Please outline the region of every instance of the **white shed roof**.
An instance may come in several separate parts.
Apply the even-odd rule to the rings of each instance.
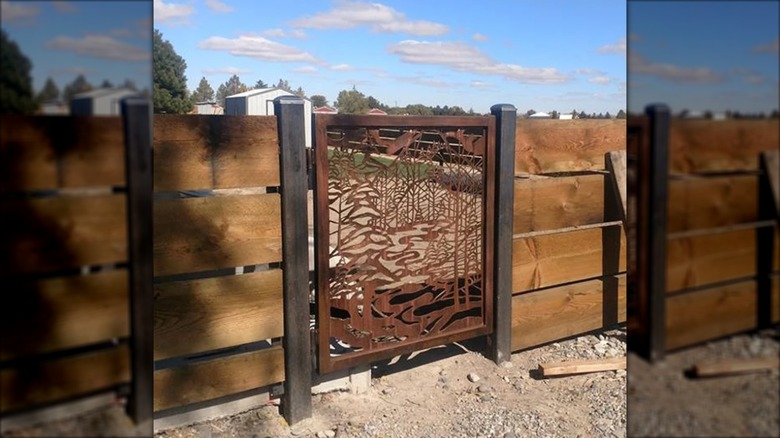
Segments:
[[[132,94],[137,94],[139,92],[124,88],[100,88],[89,91],[76,94],[72,96],[72,99],[97,98],[101,97],[114,96],[124,96]]]
[[[536,118],[551,117],[550,114],[542,112],[537,112],[528,117],[532,118]]]
[[[251,97],[260,95],[268,93],[275,91],[282,91],[286,93],[293,94],[279,88],[273,87],[265,88],[253,89],[240,93],[228,96],[225,98],[246,97]],[[303,99],[310,100],[304,97]]]

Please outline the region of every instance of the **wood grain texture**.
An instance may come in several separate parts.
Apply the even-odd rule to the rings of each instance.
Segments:
[[[583,176],[548,178],[529,178],[515,179],[514,186],[514,209],[513,230],[514,234],[553,229],[604,222],[604,175],[584,175]]]
[[[759,163],[759,155],[760,151],[777,149],[780,141],[780,123],[777,119],[771,120],[729,120],[721,121],[672,119],[670,128],[669,159],[671,173],[686,173],[741,170],[757,170]]]
[[[260,351],[240,354],[182,367],[165,369],[155,372],[154,385],[154,408],[155,412],[179,406],[187,405],[273,384],[284,380],[284,360],[282,347],[272,347]]]
[[[127,261],[126,197],[120,194],[107,195],[78,197],[60,197],[7,200],[0,201],[0,275],[40,273],[89,265],[114,263]]]
[[[32,281],[16,281],[6,282],[0,300],[0,331],[3,341],[0,351],[0,362],[26,355],[48,352],[106,341],[127,336],[129,332],[128,284],[127,271],[118,270],[99,274]]]
[[[537,120],[521,119],[517,121],[515,151],[515,173],[525,173],[538,174],[542,173],[605,169],[605,153],[626,148],[626,119],[600,120]]]
[[[37,116],[17,116],[3,115],[0,119],[0,192],[95,186],[123,186],[125,181],[124,145],[121,117],[87,117]]]
[[[685,179],[671,179],[669,183],[667,231],[671,233],[676,232],[745,223],[759,220],[758,213],[758,176],[754,175]]]
[[[28,365],[18,368],[5,368],[0,371],[0,413],[26,408],[104,389],[109,389],[130,380],[129,358],[129,350],[123,345],[115,348]]]
[[[155,285],[155,301],[154,305],[155,323],[154,342],[155,350],[154,359],[158,360],[269,339],[283,336],[282,281],[282,270],[277,269],[236,276],[219,277],[201,280],[164,283]]]
[[[513,240],[513,284],[512,289],[514,293],[525,292],[540,288],[603,275],[603,231],[597,228],[518,239]],[[621,232],[619,271],[625,271],[626,267],[625,247],[626,249],[625,234]]]
[[[154,115],[154,191],[167,191],[189,189],[220,189],[280,185],[279,166],[279,151],[276,116],[230,116]]]
[[[721,281],[754,275],[756,274],[756,230],[748,229],[686,238],[672,239],[667,242],[667,269],[666,288],[667,292],[671,292]],[[775,248],[780,244],[780,236],[775,226]],[[780,270],[780,264],[775,256],[772,271]]]
[[[159,276],[276,262],[281,261],[281,221],[280,198],[278,194],[261,194],[154,201],[154,275]]]
[[[780,357],[762,357],[760,358],[732,358],[704,361],[696,364],[694,367],[695,374],[699,377],[718,376],[767,371],[780,368]]]
[[[618,205],[621,218],[626,222],[626,215],[628,195],[628,190],[627,183],[628,179],[627,160],[627,150],[621,150],[619,151],[612,151],[607,154],[607,169],[610,173],[609,179],[613,187],[614,193],[617,194],[619,203]]]
[[[551,376],[576,374],[617,370],[622,370],[626,369],[626,357],[620,357],[618,358],[608,358],[584,360],[572,360],[544,363],[539,365],[539,369],[544,377]]]
[[[519,350],[583,333],[604,327],[604,282],[600,280],[587,281],[526,294],[513,296],[512,313],[512,350]],[[625,305],[626,283],[625,275],[620,275],[617,282],[618,310],[618,322],[625,322]]]
[[[670,350],[686,346],[755,328],[757,323],[756,302],[756,285],[754,280],[668,297],[666,303],[666,349]]]

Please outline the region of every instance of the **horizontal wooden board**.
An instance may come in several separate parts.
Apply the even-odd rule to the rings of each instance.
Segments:
[[[247,187],[276,186],[280,185],[279,168],[279,151],[276,116],[232,116],[154,115],[154,191],[168,191],[188,189],[221,189]]]
[[[536,231],[549,230],[604,222],[604,175],[584,175],[568,177],[548,178],[531,178],[515,179],[514,188],[514,217],[513,234]]]
[[[38,190],[71,187],[104,186],[121,186],[125,184],[125,156],[122,119],[118,117],[109,117],[17,116],[3,115],[0,121],[0,192]]]
[[[590,280],[583,282],[515,296],[512,301],[512,351],[522,349],[565,338],[604,327],[604,282],[600,280]],[[626,321],[625,306],[626,282],[625,275],[620,275],[616,283],[618,300],[617,323]],[[614,290],[607,294],[614,296]]]
[[[666,285],[667,291],[671,292],[727,280],[756,275],[756,231],[751,229],[675,239],[667,241],[667,274]],[[780,236],[775,228],[775,248],[780,247]],[[773,270],[779,270],[780,261],[775,256]]]
[[[281,347],[272,347],[257,352],[245,353],[182,367],[165,369],[154,372],[154,412],[208,400],[284,381],[284,355]]]
[[[755,221],[759,220],[758,213],[758,175],[753,175],[686,179],[671,179],[669,183],[668,210],[668,233],[690,230],[724,226]]]
[[[780,123],[777,119],[771,120],[729,120],[721,121],[672,119],[669,136],[670,173],[683,173],[746,170],[758,170],[760,151],[777,149],[780,142]]]
[[[60,197],[7,200],[0,201],[0,275],[40,273],[89,265],[123,262],[127,259],[126,198],[122,194],[76,197]]]
[[[516,153],[515,164],[515,173],[525,173],[538,174],[542,173],[605,169],[605,156],[607,152],[626,149],[626,119],[598,120],[538,120],[520,119],[517,123],[515,149]]]
[[[157,360],[238,345],[283,336],[282,271],[278,269],[248,274],[191,281],[173,282],[155,285],[155,300],[154,304],[155,324],[154,338],[155,352],[153,357]]]
[[[0,412],[6,412],[57,401],[76,396],[114,387],[130,380],[129,352],[126,344],[110,349],[52,360],[17,368],[7,368],[0,370]]]
[[[154,275],[159,276],[211,270],[223,268],[261,264],[281,261],[281,214],[280,197],[277,193],[276,194],[244,195],[154,201]]]
[[[32,281],[6,282],[0,300],[0,335],[3,341],[0,351],[0,360],[4,361],[31,354],[48,352],[106,341],[127,336],[129,331],[128,278],[126,269],[84,276],[78,276]]]
[[[513,241],[513,284],[512,289],[514,293],[524,292],[540,288],[603,275],[603,247],[602,228],[591,229],[517,239]],[[620,244],[620,260],[619,271],[626,271],[626,248],[625,235],[621,231]]]
[[[756,282],[751,280],[740,283],[672,296],[666,299],[666,349],[673,349],[686,346],[755,328],[757,323],[756,300]]]

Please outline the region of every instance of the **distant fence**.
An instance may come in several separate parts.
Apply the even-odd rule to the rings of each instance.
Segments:
[[[778,149],[778,121],[696,121],[671,119],[663,109],[648,116],[631,117],[629,127],[633,141],[629,141],[629,152],[640,171],[649,162],[657,163],[655,170],[646,169],[636,182],[639,256],[646,258],[637,261],[637,296],[632,298],[630,331],[637,335],[635,346],[646,355],[657,359],[667,351],[780,322],[780,258],[777,254],[780,242],[775,208],[766,167],[760,165],[761,152]],[[652,241],[663,242],[662,246],[652,247]],[[652,227],[653,220],[663,225]],[[649,214],[659,214],[654,220]]]

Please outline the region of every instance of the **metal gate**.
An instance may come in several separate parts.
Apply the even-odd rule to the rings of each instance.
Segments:
[[[429,347],[492,333],[493,323],[493,237],[495,150],[495,119],[491,117],[444,117],[315,115],[315,232],[318,369],[321,374]]]

